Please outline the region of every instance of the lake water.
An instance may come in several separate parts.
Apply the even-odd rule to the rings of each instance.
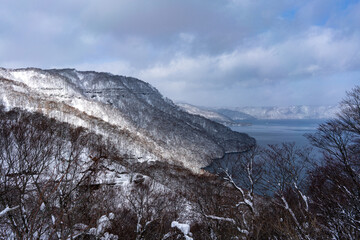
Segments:
[[[298,145],[308,145],[308,140],[304,136],[304,134],[309,133],[314,133],[319,124],[327,121],[323,119],[302,119],[300,120],[255,120],[248,122],[251,125],[241,126],[237,126],[231,127],[232,130],[240,132],[246,133],[250,136],[255,138],[258,144],[258,145],[265,146],[268,144],[276,144],[284,142],[294,142]]]
[[[243,124],[249,124],[245,126],[237,126],[231,127],[232,130],[240,132],[246,133],[250,136],[256,138],[257,144],[264,147],[268,144],[279,144],[285,142],[295,142],[297,146],[308,146],[310,145],[304,134],[309,133],[311,134],[315,132],[319,124],[323,123],[327,120],[319,119],[313,119],[311,120],[308,119],[304,120],[254,120],[250,122],[243,122]],[[203,169],[212,172],[223,172],[222,168],[227,168],[231,167],[233,161],[238,159],[238,153],[231,153],[227,154],[221,158],[215,160],[208,166]],[[320,152],[315,151],[312,153],[320,154]]]

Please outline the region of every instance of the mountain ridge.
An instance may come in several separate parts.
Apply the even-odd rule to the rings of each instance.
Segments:
[[[243,122],[250,122],[256,119],[281,120],[317,119],[327,119],[335,117],[337,112],[339,111],[339,106],[335,105],[295,105],[284,107],[275,106],[263,107],[236,107],[232,108],[220,107],[222,108],[214,107],[202,107],[193,105],[186,103],[177,103],[177,105],[187,112],[198,115],[229,126],[240,124]]]
[[[195,171],[209,164],[215,158],[220,157],[227,151],[245,151],[255,144],[255,140],[244,134],[234,132],[220,124],[208,120],[202,117],[191,115],[181,110],[170,100],[165,98],[151,85],[135,78],[114,75],[107,73],[99,73],[92,71],[77,71],[73,69],[52,69],[44,70],[36,68],[10,69],[0,68],[0,102],[9,108],[17,107],[31,111],[40,112],[46,115],[71,124],[88,128],[111,139],[118,146],[142,161],[153,160],[167,161],[182,165]]]
[[[335,105],[293,105],[289,106],[283,107],[278,106],[260,107],[240,107],[234,108],[237,110],[253,116],[259,119],[326,119],[333,118],[339,110],[339,106]]]

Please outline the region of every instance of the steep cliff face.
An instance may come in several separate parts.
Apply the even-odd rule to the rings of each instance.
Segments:
[[[133,156],[141,161],[152,160],[168,161],[174,163],[179,164],[196,171],[210,163],[211,159],[221,157],[225,152],[246,150],[256,142],[245,134],[234,132],[220,124],[213,122],[202,117],[189,114],[181,110],[169,100],[165,98],[154,88],[149,84],[133,78],[113,75],[108,73],[86,72],[77,71],[73,69],[60,69],[44,70],[31,68],[25,69],[8,69],[0,68],[0,102],[10,109],[16,107],[32,111],[41,112],[50,117],[79,126],[83,126],[112,140],[123,152]]]

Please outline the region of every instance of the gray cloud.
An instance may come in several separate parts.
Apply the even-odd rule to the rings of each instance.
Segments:
[[[298,1],[292,0],[271,1],[267,0],[217,0],[213,1],[197,0],[172,1],[166,0],[147,1],[143,0],[109,0],[47,1],[43,0],[31,1],[10,1],[0,0],[0,64],[5,67],[20,67],[31,66],[47,68],[54,67],[74,67],[84,70],[91,69],[138,77],[153,84],[168,97],[197,104],[208,105],[282,105],[286,104],[335,103],[344,95],[344,90],[352,87],[360,77],[360,6],[359,1],[313,0]]]

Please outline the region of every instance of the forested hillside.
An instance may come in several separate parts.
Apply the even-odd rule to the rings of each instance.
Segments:
[[[342,102],[342,110],[337,118],[320,125],[316,134],[307,136],[313,146],[321,150],[322,156],[312,154],[311,149],[298,147],[291,143],[271,145],[264,149],[256,147],[242,154],[230,165],[219,164],[219,174],[195,173],[183,167],[165,162],[139,162],[120,152],[111,142],[88,130],[57,121],[38,113],[32,113],[18,109],[6,110],[2,107],[0,111],[0,184],[0,237],[6,239],[193,239],[358,239],[360,235],[359,213],[360,199],[359,163],[360,87],[355,87]]]

